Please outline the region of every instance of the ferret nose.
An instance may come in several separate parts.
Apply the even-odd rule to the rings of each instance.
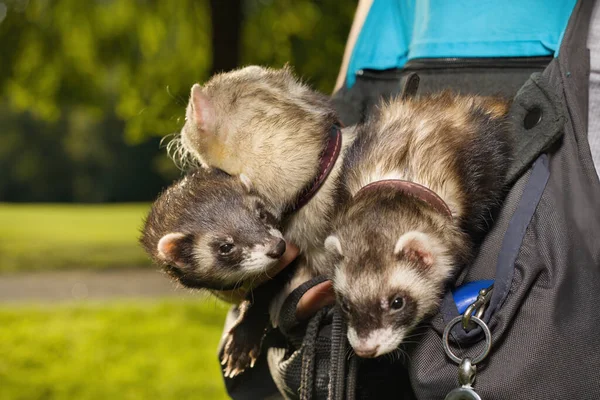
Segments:
[[[376,347],[368,348],[354,348],[354,352],[360,357],[365,358],[373,358],[376,356],[379,349],[379,345],[374,346]]]
[[[276,259],[280,258],[284,253],[286,249],[286,244],[284,240],[279,238],[276,238],[270,243],[268,252],[265,254],[269,257]]]

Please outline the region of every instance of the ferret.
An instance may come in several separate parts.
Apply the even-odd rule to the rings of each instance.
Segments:
[[[219,168],[233,175],[243,174],[251,180],[257,192],[272,203],[278,213],[284,215],[283,233],[286,239],[299,247],[302,260],[295,276],[271,306],[271,320],[276,324],[278,311],[287,294],[302,282],[311,277],[330,273],[332,265],[323,244],[330,231],[332,219],[336,212],[338,181],[345,150],[350,146],[354,137],[353,128],[345,128],[340,136],[331,136],[332,130],[338,129],[338,117],[328,97],[313,90],[298,79],[289,68],[277,69],[251,66],[216,75],[203,85],[193,84],[186,112],[186,122],[176,143],[181,156],[189,155],[200,165]],[[325,178],[320,187],[306,205],[297,207],[312,182],[319,178]],[[327,176],[321,177],[323,152],[332,145],[339,156],[328,159],[330,171]]]
[[[286,243],[280,230],[280,215],[270,202],[257,194],[250,180],[244,174],[234,177],[216,168],[195,170],[163,192],[154,203],[144,225],[140,241],[148,254],[172,277],[188,288],[206,289],[221,299],[238,304],[239,316],[226,334],[223,358],[226,376],[234,376],[254,365],[259,354],[264,334],[269,322],[269,304],[287,278],[288,272],[280,274],[278,262],[286,250]]]
[[[326,239],[325,246],[337,259],[332,279],[337,301],[348,324],[348,340],[357,355],[366,358],[376,357],[396,350],[410,331],[426,317],[436,311],[445,286],[458,269],[469,261],[473,255],[474,239],[486,229],[491,214],[505,195],[504,183],[512,152],[512,140],[507,115],[510,103],[495,97],[464,96],[443,92],[433,95],[408,99],[395,99],[381,105],[357,130],[356,139],[346,155],[341,176],[349,199],[336,218],[334,233]]]
[[[145,222],[140,241],[146,251],[158,265],[162,265],[167,273],[186,287],[211,290],[215,295],[223,297],[222,292],[254,286],[267,279],[286,249],[286,244],[278,228],[278,219],[268,202],[257,195],[247,177],[232,177],[222,171],[201,169],[192,172],[165,190],[154,203]]]

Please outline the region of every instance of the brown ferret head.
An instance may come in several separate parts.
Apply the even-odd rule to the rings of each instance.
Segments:
[[[446,282],[463,258],[467,247],[465,236],[447,218],[413,198],[386,188],[373,190],[355,199],[340,215],[333,234],[326,239],[325,246],[336,259],[333,283],[337,301],[348,323],[348,339],[356,354],[362,357],[376,357],[396,350],[410,331],[427,316],[436,310]]]
[[[288,201],[309,183],[317,173],[320,155],[324,147],[330,127],[338,121],[328,97],[311,89],[294,76],[289,68],[277,69],[250,66],[240,69],[215,75],[204,85],[195,84],[192,88],[186,112],[186,122],[181,132],[181,147],[201,164],[222,169],[232,175],[245,174],[252,180],[258,192],[269,198],[275,203]]]
[[[217,290],[226,290],[245,284],[257,284],[268,277],[285,251],[286,246],[282,234],[277,228],[279,221],[268,202],[257,195],[246,177],[233,177],[221,171],[215,170],[207,171],[199,170],[191,173],[164,191],[154,203],[144,225],[140,241],[148,254],[174,278],[187,287]]]

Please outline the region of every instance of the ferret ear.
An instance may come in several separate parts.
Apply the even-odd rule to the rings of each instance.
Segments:
[[[203,93],[202,88],[199,84],[194,84],[191,89],[190,98],[186,112],[186,119],[192,121],[200,130],[207,132],[212,132],[214,129],[214,122],[215,118],[214,113],[214,108],[210,99]]]
[[[163,236],[158,242],[157,249],[159,258],[168,263],[173,263],[180,267],[185,267],[185,263],[182,256],[182,250],[188,236],[179,232],[174,233],[169,233]]]
[[[246,174],[242,173],[239,176],[239,178],[241,182],[247,191],[248,192],[254,191],[253,190],[253,186],[252,182],[248,176]]]
[[[343,252],[342,250],[341,243],[338,237],[334,235],[329,235],[331,236],[327,237],[324,243],[325,248],[330,252],[336,254],[340,256],[343,256]]]
[[[428,267],[432,266],[434,262],[434,257],[433,248],[430,237],[426,234],[418,231],[411,231],[402,235],[397,242],[394,251],[395,255],[409,260],[415,262],[420,263]]]

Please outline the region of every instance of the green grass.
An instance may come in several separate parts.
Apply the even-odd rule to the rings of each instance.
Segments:
[[[150,262],[137,242],[143,218],[149,209],[149,204],[113,205],[62,205],[4,204],[0,203],[0,272],[61,270],[68,269],[104,269],[128,267],[149,266]]]
[[[158,301],[145,301],[115,302],[77,305],[0,307],[0,400],[101,400],[221,399],[226,398],[216,356],[216,350],[224,319],[225,307],[214,301],[180,300]]]

